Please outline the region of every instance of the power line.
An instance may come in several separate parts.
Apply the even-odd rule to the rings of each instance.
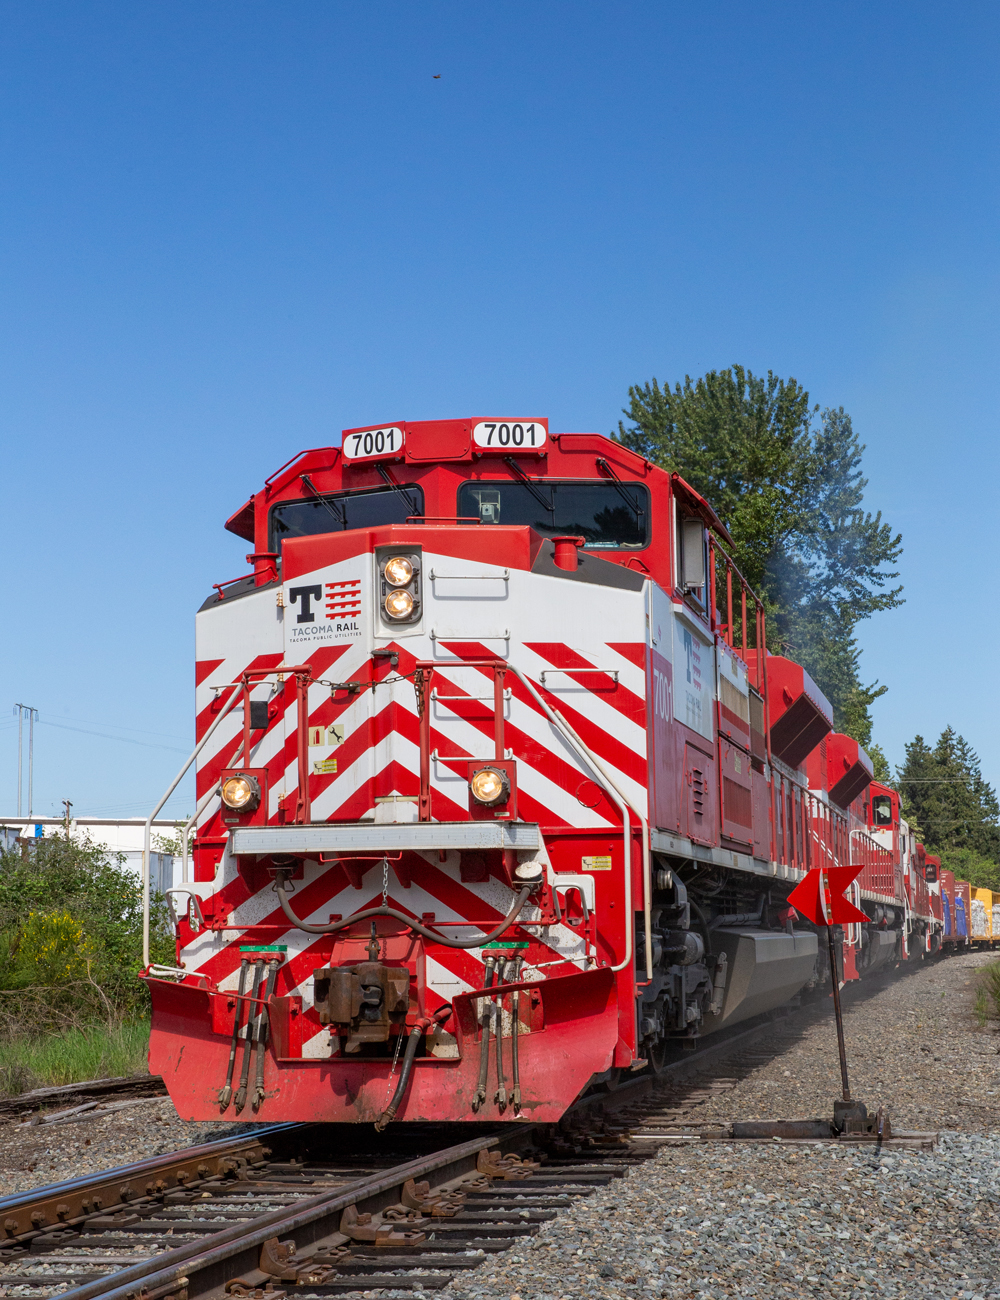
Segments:
[[[165,739],[182,740],[186,738],[174,733],[161,733],[145,729],[133,728],[104,721],[95,722],[85,719],[80,719],[63,715],[48,715],[48,717],[57,719],[63,723],[72,724],[81,724],[87,726],[100,726],[109,727],[113,730],[130,731],[138,735],[151,736],[158,736]]]
[[[149,748],[154,748],[171,752],[185,754],[189,751],[174,746],[164,745],[153,742],[136,740],[130,737],[112,735],[108,733],[48,721],[39,719],[40,724],[51,727],[112,740],[122,743],[127,743]]]

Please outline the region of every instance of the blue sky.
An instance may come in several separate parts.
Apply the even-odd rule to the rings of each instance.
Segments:
[[[358,424],[513,409],[549,414],[554,429],[610,431],[633,383],[696,375],[735,362],[797,378],[820,404],[846,407],[867,447],[868,502],[904,534],[906,605],[863,628],[864,674],[891,687],[875,707],[876,737],[896,762],[907,739],[954,724],[981,754],[988,779],[1000,779],[995,692],[986,661],[999,629],[994,575],[998,319],[998,7],[982,3],[612,3],[257,3],[22,3],[0,5],[0,408],[6,551],[2,679],[8,699],[37,705],[35,811],[141,816],[154,803],[192,742],[193,613],[213,583],[244,573],[246,545],[222,530],[223,521],[284,459]],[[14,812],[17,732],[6,704],[0,720],[0,814]]]

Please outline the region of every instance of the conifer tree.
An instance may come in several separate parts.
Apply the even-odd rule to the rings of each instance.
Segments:
[[[893,566],[901,553],[901,540],[880,517],[861,508],[867,482],[860,469],[864,449],[844,408],[821,411],[795,379],[783,380],[769,371],[766,380],[737,365],[663,388],[656,381],[629,388],[628,426],[619,422],[618,439],[651,461],[679,474],[713,504],[735,541],[734,561],[767,605],[770,647],[800,661],[832,701],[836,726],[868,748],[871,744],[870,704],[888,688],[862,684],[855,628],[860,621],[903,602]],[[881,775],[888,776],[888,765],[880,751],[875,756]]]
[[[994,790],[983,777],[979,757],[965,739],[950,726],[942,732],[933,750],[919,734],[905,748],[905,761],[897,771],[898,785],[902,798],[904,815],[918,825],[925,847],[940,854],[947,867],[949,854],[961,853],[959,873],[964,879],[972,879],[965,872],[978,863],[1000,863],[1000,803]]]

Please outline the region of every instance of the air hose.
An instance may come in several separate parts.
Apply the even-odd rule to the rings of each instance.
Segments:
[[[382,1132],[393,1119],[405,1093],[421,1036],[429,1022],[425,1020],[419,1020],[411,1028],[404,1053],[400,1077],[391,1101],[375,1123],[376,1132]]]
[[[413,1024],[408,1037],[403,1059],[400,1077],[391,1101],[375,1123],[375,1131],[382,1132],[394,1118],[406,1091],[421,1036],[435,1023],[443,1023],[452,1013],[451,1004],[445,1004],[436,1011],[432,1017],[422,1017]]]
[[[327,924],[317,925],[305,922],[295,915],[288,901],[288,875],[281,871],[276,884],[279,903],[284,914],[291,923],[304,932],[314,934],[326,934],[333,933],[354,924],[381,916],[387,916],[399,921],[418,934],[444,946],[459,949],[470,949],[484,946],[497,938],[516,921],[535,886],[535,881],[521,888],[510,911],[495,929],[485,935],[480,934],[470,939],[451,938],[422,924],[413,917],[392,907],[382,906],[368,909]],[[469,921],[470,927],[476,924]]]

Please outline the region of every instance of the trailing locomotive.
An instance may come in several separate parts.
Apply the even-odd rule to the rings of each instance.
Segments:
[[[797,918],[786,897],[811,866],[864,862],[852,899],[870,919],[842,931],[843,979],[850,980],[959,942],[957,893],[901,820],[896,792],[872,782],[872,762],[853,739],[833,732],[831,705],[800,665],[766,652],[765,612],[726,552],[731,540],[710,504],[681,479],[598,434],[550,434],[546,420],[465,420],[393,424],[344,432],[342,446],[304,451],[274,473],[225,526],[251,544],[252,573],[216,587],[197,615],[197,795],[192,869],[169,898],[178,940],[175,967],[145,966],[154,1005],[149,1067],[162,1074],[181,1116],[356,1122],[557,1119],[586,1087],[660,1064],[671,1050],[780,1005],[829,978],[813,929]]]

